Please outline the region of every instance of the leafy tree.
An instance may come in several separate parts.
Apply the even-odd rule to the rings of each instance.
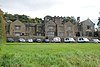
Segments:
[[[69,17],[64,17],[63,20],[63,22],[68,22],[69,21],[73,23],[77,22],[76,21],[76,20],[72,15],[71,17],[67,16]]]
[[[42,23],[42,19],[41,18],[37,18],[37,16],[34,20],[35,23]]]
[[[5,23],[3,13],[0,8],[0,52],[1,50],[1,45],[4,44],[5,44],[6,40],[5,27]],[[1,51],[0,54],[1,55]],[[1,59],[1,56],[0,57]]]
[[[42,19],[40,18],[35,17],[37,18],[30,18],[29,16],[25,15],[14,14],[14,15],[6,13],[3,15],[7,18],[5,19],[8,20],[14,21],[18,19],[19,20],[24,23],[41,23],[42,21]]]
[[[5,29],[5,22],[3,14],[3,13],[0,9],[0,45],[5,43],[6,42],[6,38]]]

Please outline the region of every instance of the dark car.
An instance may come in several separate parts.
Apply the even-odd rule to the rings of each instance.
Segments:
[[[12,38],[7,38],[7,42],[14,42],[14,39]]]
[[[38,38],[32,41],[36,42],[41,42],[43,41],[39,38]]]
[[[48,43],[51,41],[48,39],[44,39],[43,42]]]

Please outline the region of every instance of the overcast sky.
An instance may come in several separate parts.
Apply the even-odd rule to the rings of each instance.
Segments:
[[[79,16],[81,17],[81,21],[86,20],[88,18],[89,18],[95,23],[97,23],[98,20],[97,20],[100,15],[99,13],[100,11],[100,4],[99,0],[0,0],[0,8],[5,12],[7,12],[13,14],[24,14],[29,16],[33,18],[35,17],[39,17],[42,18],[47,15],[56,16],[72,16],[76,17]]]

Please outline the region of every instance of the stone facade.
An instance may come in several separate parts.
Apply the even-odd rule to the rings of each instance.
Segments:
[[[10,36],[24,36],[25,34],[25,25],[21,22],[18,20],[15,21],[10,24]]]
[[[56,36],[56,32],[57,28],[56,30],[56,24],[51,20],[46,22],[45,20],[45,36],[51,37],[55,37]]]
[[[25,23],[25,34],[26,36],[30,36],[30,37],[34,35],[35,35],[35,24],[33,23]]]
[[[64,30],[65,36],[63,37],[75,37],[76,34],[75,33],[76,29],[75,31],[75,25],[69,21],[65,23],[64,26]]]
[[[8,31],[6,32],[8,32],[10,36],[26,36],[30,37],[37,36],[42,36],[51,38],[56,37],[62,37],[60,38],[69,37],[73,37],[73,38],[81,36],[92,37],[94,36],[94,31],[95,31],[94,27],[94,23],[89,19],[88,19],[84,21],[80,22],[80,20],[79,16],[75,22],[68,21],[64,21],[64,17],[55,17],[57,16],[53,17],[49,16],[45,16],[43,22],[41,23],[23,23],[18,20],[17,20],[13,22],[7,23],[7,26],[10,26],[8,27],[7,28]]]
[[[82,31],[81,35],[84,36],[89,37],[93,37],[94,35],[95,30],[94,25],[95,25],[89,18],[86,20],[81,22],[81,31]]]

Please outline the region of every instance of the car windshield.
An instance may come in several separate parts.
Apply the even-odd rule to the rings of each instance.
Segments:
[[[69,40],[69,38],[66,38],[66,40]]]

